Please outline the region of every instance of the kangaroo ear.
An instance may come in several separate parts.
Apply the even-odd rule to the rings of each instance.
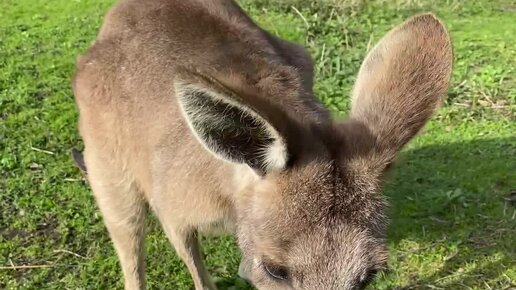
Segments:
[[[251,108],[239,102],[235,98],[202,85],[176,82],[176,93],[184,116],[192,131],[202,145],[217,157],[227,161],[249,165],[254,170],[261,175],[271,171],[283,170],[287,162],[287,149],[285,140],[271,124]]]
[[[388,154],[393,155],[403,147],[425,124],[439,105],[443,96],[447,92],[452,66],[452,50],[449,36],[445,28],[437,18],[430,14],[423,14],[412,18],[395,28],[382,38],[379,42],[369,53],[361,67],[354,88],[352,102],[351,119],[364,125],[371,135],[374,142],[373,149],[376,156]],[[381,156],[389,159],[395,156]]]

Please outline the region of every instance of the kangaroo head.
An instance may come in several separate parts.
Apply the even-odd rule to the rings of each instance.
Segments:
[[[176,91],[186,120],[199,142],[217,157],[235,165],[235,188],[234,199],[237,217],[238,242],[243,252],[242,274],[260,289],[362,289],[371,281],[375,273],[384,268],[387,258],[385,238],[388,220],[385,215],[386,205],[380,193],[382,178],[399,151],[424,125],[438,106],[447,89],[452,65],[451,43],[445,28],[434,16],[426,14],[414,17],[389,32],[369,53],[360,69],[352,96],[352,108],[348,121],[311,122],[298,117],[303,113],[269,100],[282,98],[281,92],[264,97],[264,90],[248,93],[226,86],[228,79],[196,77],[176,82]]]

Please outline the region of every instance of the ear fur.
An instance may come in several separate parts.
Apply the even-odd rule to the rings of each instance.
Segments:
[[[369,53],[361,66],[354,89],[352,100],[351,121],[357,121],[364,125],[371,135],[374,142],[375,154],[394,154],[402,148],[424,125],[441,102],[442,97],[447,93],[452,67],[452,51],[450,39],[445,27],[433,14],[423,14],[411,18],[388,33],[379,42]]]
[[[286,141],[272,125],[251,108],[240,103],[234,98],[218,92],[203,85],[182,83],[178,81],[175,85],[178,99],[184,116],[190,128],[201,144],[218,158],[231,162],[249,165],[254,170],[261,175],[271,171],[278,171],[285,168],[287,161],[287,150]]]

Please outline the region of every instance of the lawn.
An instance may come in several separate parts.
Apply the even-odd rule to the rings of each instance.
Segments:
[[[374,284],[372,289],[515,289],[516,285],[516,208],[507,198],[516,195],[516,7],[512,0],[432,0],[365,1],[247,0],[242,5],[258,23],[278,35],[305,45],[317,63],[315,88],[318,97],[338,115],[345,115],[349,107],[348,96],[361,61],[369,47],[391,27],[417,12],[432,11],[442,18],[450,30],[454,47],[455,63],[452,82],[446,103],[420,136],[404,150],[385,190],[391,205],[392,222],[389,233],[390,267]],[[70,85],[75,59],[94,39],[103,15],[114,0],[1,0],[0,5],[0,289],[119,289],[123,287],[117,259],[90,191],[69,158],[69,149],[83,146],[76,130],[77,114]],[[183,264],[178,260],[155,219],[150,218],[147,242],[148,289],[192,289],[191,280]],[[223,289],[245,289],[235,277],[240,255],[231,237],[203,238],[208,267]]]

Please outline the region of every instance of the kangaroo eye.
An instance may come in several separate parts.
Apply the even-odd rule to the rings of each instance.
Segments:
[[[263,267],[266,273],[271,277],[277,280],[287,280],[288,278],[288,272],[286,268],[279,266],[263,263]]]

